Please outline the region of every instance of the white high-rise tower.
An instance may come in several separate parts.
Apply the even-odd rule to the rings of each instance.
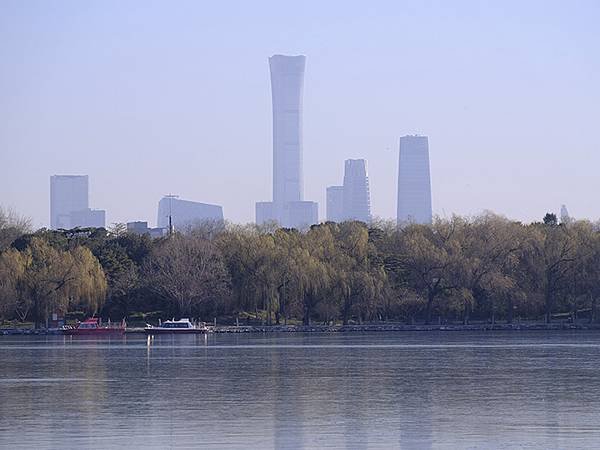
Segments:
[[[426,136],[411,135],[400,138],[400,147],[398,181],[397,220],[399,225],[410,223],[428,224],[432,222],[432,206],[428,140]]]
[[[271,79],[273,118],[273,202],[257,202],[256,207],[256,223],[264,223],[272,220],[285,227],[302,228],[318,222],[318,205],[314,202],[305,202],[303,190],[303,163],[302,104],[305,62],[305,56],[295,56],[273,55],[269,60]]]

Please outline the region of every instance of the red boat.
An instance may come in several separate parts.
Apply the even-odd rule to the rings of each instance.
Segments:
[[[125,324],[124,320],[120,325],[113,326],[109,323],[108,325],[102,326],[98,318],[89,318],[84,321],[79,323],[75,327],[69,326],[63,326],[61,329],[62,333],[66,335],[79,335],[102,336],[122,335],[125,331]]]

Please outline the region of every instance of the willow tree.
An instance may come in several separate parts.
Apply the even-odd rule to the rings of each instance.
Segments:
[[[546,220],[544,224],[536,223],[526,227],[526,239],[524,243],[521,266],[529,273],[530,288],[527,295],[532,299],[537,295],[542,299],[544,307],[544,319],[546,323],[550,322],[556,304],[560,297],[566,293],[572,280],[572,276],[577,258],[577,242],[569,225],[557,225],[556,221]]]
[[[4,318],[16,316],[24,320],[29,311],[29,305],[24,304],[20,298],[19,285],[19,280],[22,279],[25,268],[25,262],[22,254],[13,249],[0,253],[0,318]]]
[[[14,310],[23,320],[29,316],[37,327],[44,323],[52,312],[64,313],[71,307],[82,307],[92,314],[98,310],[106,293],[106,280],[100,264],[88,248],[76,247],[72,250],[64,251],[54,248],[40,238],[34,237],[23,251],[12,249],[3,254],[2,263],[5,272],[8,265],[13,272],[11,282],[14,287],[15,301]]]
[[[444,221],[437,219],[433,225],[408,225],[398,236],[397,251],[399,252],[400,268],[406,278],[409,287],[425,299],[425,320],[428,325],[431,321],[432,313],[436,301],[452,293],[452,291],[460,287],[455,276],[454,266],[461,247],[455,236],[456,218],[451,221]]]
[[[99,311],[102,306],[105,299],[108,286],[107,280],[99,261],[91,252],[88,248],[82,247],[76,247],[68,253],[75,267],[75,279],[68,286],[68,292],[70,299],[71,307],[76,306],[80,307],[92,314]]]
[[[280,229],[273,232],[273,238],[276,245],[275,263],[277,270],[277,280],[278,308],[275,314],[276,322],[278,325],[282,317],[286,324],[290,315],[299,304],[300,300],[296,275],[302,270],[298,257],[301,253],[301,245],[302,239],[306,236],[295,230],[288,230]]]
[[[230,277],[233,293],[235,310],[254,310],[258,316],[258,308],[261,301],[261,292],[258,272],[261,266],[263,258],[259,251],[261,234],[256,227],[248,226],[231,226],[214,241],[222,256]]]
[[[472,220],[456,219],[455,236],[460,244],[461,250],[456,261],[454,276],[460,284],[460,289],[456,290],[455,294],[462,299],[462,307],[463,323],[468,324],[470,313],[476,305],[481,308],[487,305],[490,313],[491,322],[494,322],[497,305],[514,289],[515,281],[511,276],[513,266],[518,263],[518,257],[523,245],[523,238],[520,224],[511,222],[504,218],[490,213],[486,213]]]
[[[328,287],[331,273],[328,267],[317,257],[308,250],[305,250],[297,255],[297,259],[298,266],[302,268],[297,274],[297,283],[302,302],[303,316],[303,325],[310,325],[312,316],[315,309],[318,304],[324,297],[324,293],[328,291]]]
[[[31,220],[23,216],[21,216],[11,209],[6,209],[0,206],[0,252],[6,249],[19,237],[31,231]]]
[[[575,258],[573,270],[571,272],[567,294],[568,305],[574,319],[576,319],[579,310],[589,310],[589,322],[595,322],[597,317],[597,303],[600,296],[600,285],[598,281],[600,278],[600,233],[597,226],[587,221],[576,221],[568,224],[571,233],[575,242]]]

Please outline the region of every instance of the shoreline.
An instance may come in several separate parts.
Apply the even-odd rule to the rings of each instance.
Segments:
[[[471,324],[467,325],[459,324],[428,325],[386,324],[340,325],[293,325],[249,326],[209,326],[209,333],[223,334],[250,333],[254,334],[277,333],[355,333],[378,332],[462,332],[485,331],[564,331],[600,331],[600,323],[567,323],[557,322],[548,324],[544,323],[483,324]],[[56,329],[9,328],[0,330],[0,336],[5,335],[62,335],[62,332]],[[137,328],[133,327],[126,329],[126,334],[144,334],[144,328]]]

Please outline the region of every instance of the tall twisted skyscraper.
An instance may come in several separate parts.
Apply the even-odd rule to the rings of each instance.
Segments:
[[[426,224],[432,222],[432,211],[431,188],[429,158],[428,137],[413,135],[401,137],[400,142],[398,184],[397,224],[413,223]]]
[[[303,166],[302,105],[305,62],[305,56],[295,56],[273,55],[269,60],[271,79],[273,116],[273,202],[257,202],[256,207],[256,223],[263,223],[269,221],[275,221],[285,227],[301,228],[318,222],[318,206],[315,202],[303,202]]]

